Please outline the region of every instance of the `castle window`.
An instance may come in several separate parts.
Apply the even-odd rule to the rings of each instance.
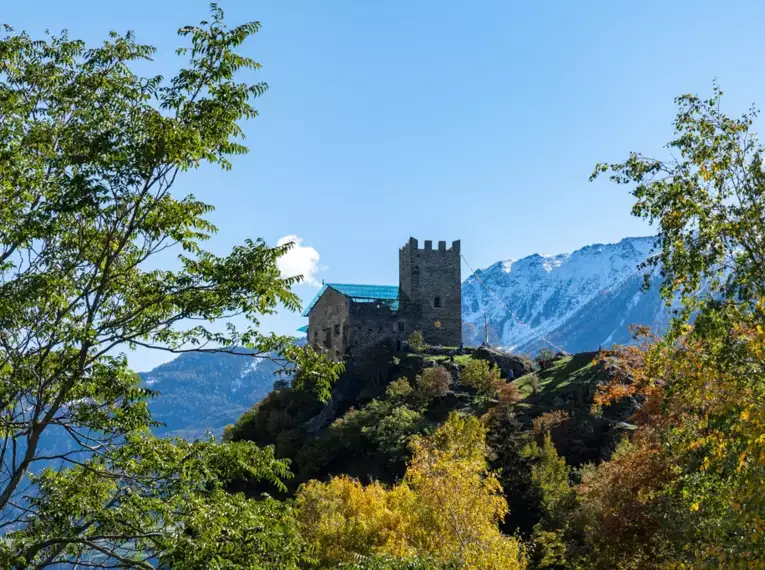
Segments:
[[[339,324],[335,324],[334,327],[334,333],[335,335],[339,335],[340,333],[340,326]]]
[[[440,297],[436,296],[434,300],[434,307],[436,308],[440,308],[441,306],[441,301]]]
[[[403,333],[404,331],[405,333],[405,322],[403,321],[399,321],[398,324],[398,331]]]

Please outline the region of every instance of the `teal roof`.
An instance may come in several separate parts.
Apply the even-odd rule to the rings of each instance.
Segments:
[[[357,302],[382,302],[390,305],[392,310],[398,310],[399,288],[396,286],[376,285],[346,284],[329,283],[323,285],[320,290],[301,315],[307,317],[310,312],[323,294],[327,288],[331,288]]]
[[[297,331],[303,333],[307,333],[308,329],[308,325],[305,325],[297,329]]]

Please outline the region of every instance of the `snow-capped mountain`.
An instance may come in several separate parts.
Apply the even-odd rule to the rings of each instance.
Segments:
[[[630,342],[629,324],[644,324],[661,331],[669,323],[669,311],[659,296],[657,276],[652,276],[652,286],[646,291],[642,290],[644,269],[637,268],[652,252],[655,242],[654,237],[624,238],[618,244],[593,244],[568,254],[550,255],[532,255],[522,259],[497,262],[485,270],[478,270],[465,281],[462,289],[463,337],[466,345],[479,344],[485,340],[487,328],[490,343],[518,352],[533,353],[543,347],[558,347],[570,352],[585,351]]]

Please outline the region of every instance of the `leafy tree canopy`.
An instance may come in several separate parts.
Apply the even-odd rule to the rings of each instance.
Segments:
[[[636,200],[632,214],[657,224],[659,251],[648,263],[661,266],[663,296],[669,301],[678,293],[690,309],[721,299],[749,303],[765,296],[765,241],[762,230],[765,217],[765,171],[763,167],[763,148],[751,128],[758,113],[754,107],[737,119],[721,112],[722,91],[715,82],[711,98],[705,99],[690,93],[677,98],[678,112],[674,123],[676,138],[667,144],[672,160],[655,159],[633,151],[623,164],[597,164],[591,180],[606,172],[615,183],[631,185]]]
[[[361,557],[390,556],[405,560],[412,558],[430,560],[457,567],[487,570],[527,568],[525,550],[517,539],[500,534],[498,526],[507,513],[507,504],[496,476],[487,468],[485,430],[476,417],[462,418],[453,412],[444,424],[428,437],[412,437],[413,455],[402,482],[388,489],[376,482],[366,486],[346,476],[336,477],[325,483],[311,481],[301,487],[297,497],[298,518],[301,528],[316,550],[320,559],[327,565],[350,562]]]
[[[222,11],[213,4],[210,20],[178,30],[189,43],[177,52],[186,62],[174,77],[138,76],[133,65],[150,61],[155,48],[137,43],[133,34],[111,33],[106,42],[92,48],[64,34],[37,40],[6,25],[0,41],[0,462],[1,567],[35,568],[97,560],[99,564],[153,568],[158,560],[178,568],[234,568],[245,564],[289,568],[302,556],[300,543],[285,517],[285,507],[266,500],[257,502],[224,493],[222,485],[242,477],[263,479],[277,486],[289,472],[270,452],[245,443],[234,445],[156,441],[147,434],[152,421],[146,406],[151,393],[140,386],[121,351],[136,346],[172,351],[231,351],[246,346],[259,359],[278,354],[310,380],[312,393],[324,398],[338,371],[330,363],[283,337],[258,333],[258,318],[282,306],[294,311],[300,304],[290,288],[299,278],[282,278],[275,262],[290,246],[270,247],[262,240],[248,241],[219,256],[201,247],[216,229],[206,218],[213,206],[172,190],[176,181],[205,162],[231,168],[230,156],[246,153],[240,121],[257,116],[252,102],[266,90],[266,84],[239,78],[261,66],[237,50],[259,27],[257,21],[227,28]],[[176,269],[156,269],[155,256],[168,250],[178,252]],[[215,329],[211,322],[236,316],[246,325]]]
[[[604,358],[617,373],[612,382],[600,390],[596,404],[610,403],[625,396],[637,396],[645,403],[634,419],[640,427],[632,446],[624,446],[614,458],[585,479],[582,496],[588,520],[601,519],[591,526],[612,537],[611,544],[596,546],[604,565],[619,556],[625,567],[642,567],[641,555],[693,568],[762,567],[765,538],[765,507],[761,493],[765,462],[765,420],[762,411],[765,400],[765,264],[765,172],[762,161],[763,150],[751,128],[758,113],[753,109],[736,119],[721,112],[722,91],[716,84],[709,100],[690,94],[677,98],[676,138],[668,144],[674,158],[668,162],[633,153],[623,164],[597,165],[594,176],[609,170],[617,183],[634,185],[635,214],[657,224],[660,250],[653,261],[661,264],[664,296],[668,301],[678,295],[685,301],[686,311],[677,317],[668,339],[649,339],[644,345],[624,348]],[[630,489],[629,497],[612,484],[615,476]],[[700,309],[692,326],[686,319],[692,309]]]

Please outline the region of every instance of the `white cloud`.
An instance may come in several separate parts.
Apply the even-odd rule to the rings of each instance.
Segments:
[[[312,247],[302,245],[304,239],[296,235],[285,235],[277,241],[277,246],[292,242],[294,244],[288,252],[277,260],[277,264],[283,277],[291,277],[299,275],[303,276],[303,282],[315,287],[319,287],[322,283],[317,278],[318,272],[322,269],[319,265],[320,256],[317,250]]]

